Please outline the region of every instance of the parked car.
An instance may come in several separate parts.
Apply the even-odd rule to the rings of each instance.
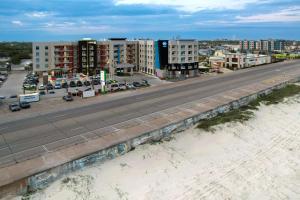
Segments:
[[[138,82],[133,82],[133,86],[137,88],[142,87],[142,85]]]
[[[26,102],[20,102],[20,104],[19,104],[22,109],[26,109],[31,107],[30,103]]]
[[[119,90],[126,90],[127,88],[125,84],[126,83],[120,83],[119,86]]]
[[[65,95],[67,96],[63,96],[63,100],[68,101],[73,101],[73,97],[70,95]]]
[[[142,81],[141,85],[144,86],[150,86],[149,82],[146,80],[142,80]]]
[[[13,112],[18,111],[22,110],[21,109],[19,105],[20,104],[14,103],[9,105],[9,109]]]
[[[136,89],[132,83],[126,83],[127,90],[128,89]]]
[[[90,86],[92,84],[88,81],[85,81],[84,84],[86,86]]]
[[[60,83],[56,83],[54,87],[56,89],[61,89],[62,87]]]
[[[47,86],[47,90],[53,90],[54,88],[52,84],[50,83],[48,83]]]
[[[76,83],[73,81],[71,81],[69,85],[71,86],[69,87],[76,87]]]
[[[13,94],[15,95],[12,95],[8,98],[17,98],[17,95]]]
[[[42,83],[39,87],[39,90],[45,90],[45,87]]]
[[[100,81],[99,81],[95,79],[95,80],[92,81],[93,85],[99,85],[100,83]]]
[[[82,87],[83,85],[81,81],[77,81],[77,85],[78,87]]]
[[[119,85],[117,84],[111,84],[110,87],[110,91],[113,92],[120,90],[119,89]]]
[[[68,88],[68,84],[69,83],[65,82],[62,84],[62,88]]]

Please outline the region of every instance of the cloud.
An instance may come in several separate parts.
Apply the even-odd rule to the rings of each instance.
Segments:
[[[273,0],[115,0],[115,5],[149,5],[168,6],[172,7],[178,10],[192,13],[197,12],[203,10],[237,10],[245,8],[248,4],[259,4],[271,2]]]
[[[18,20],[15,20],[11,21],[12,24],[18,26],[23,26],[23,23],[20,21]]]
[[[26,16],[33,18],[43,18],[48,17],[54,15],[54,13],[50,12],[36,11],[32,12],[25,13]]]
[[[43,24],[41,28],[41,29],[45,31],[50,32],[57,34],[69,35],[84,34],[106,33],[115,32],[119,32],[120,30],[114,28],[108,25],[90,24],[84,21],[74,22],[66,21],[64,22],[48,22]]]
[[[270,13],[253,15],[249,16],[238,16],[235,18],[239,21],[236,22],[243,23],[258,23],[277,22],[300,22],[300,6],[294,6],[296,7],[292,7],[281,10],[274,12]]]

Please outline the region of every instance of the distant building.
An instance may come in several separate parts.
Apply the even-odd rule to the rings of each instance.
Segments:
[[[225,53],[229,53],[227,51],[223,50],[217,50],[219,51],[215,51],[214,56],[209,57],[209,66],[213,68],[221,68],[225,67],[226,62],[225,61]]]
[[[255,50],[266,51],[270,52],[277,51],[281,52],[285,50],[285,41],[283,40],[262,40],[258,41],[244,40],[245,41],[240,41],[240,50]]]

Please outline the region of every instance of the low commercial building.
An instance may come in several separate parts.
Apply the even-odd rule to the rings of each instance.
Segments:
[[[209,66],[212,68],[221,68],[225,67],[225,57],[221,57],[213,56],[209,58]]]
[[[228,53],[226,54],[225,55],[225,59],[226,65],[225,63],[226,68],[228,68],[234,70],[251,67],[266,64],[271,63],[271,56],[265,55],[248,54],[238,53]]]

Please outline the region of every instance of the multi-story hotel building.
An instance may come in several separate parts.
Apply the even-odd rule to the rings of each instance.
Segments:
[[[147,40],[129,41],[125,38],[113,38],[103,41],[98,41],[87,38],[76,42],[57,42],[33,43],[33,70],[36,72],[54,72],[55,75],[67,75],[72,76],[79,72],[88,75],[92,75],[99,74],[100,70],[105,70],[111,74],[133,73],[133,71],[137,71],[157,76],[161,78],[170,77],[195,76],[198,71],[198,42],[195,40],[161,40],[157,41],[151,40]]]
[[[198,42],[195,40],[170,40],[168,43],[169,50],[168,53],[168,61],[167,76],[171,77],[188,76],[195,76],[198,72]]]

